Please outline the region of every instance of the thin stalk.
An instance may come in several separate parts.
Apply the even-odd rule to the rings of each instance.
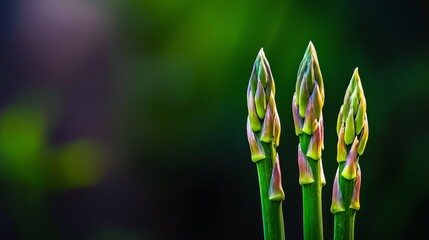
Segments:
[[[309,163],[312,170],[314,179],[314,183],[308,184],[302,186],[303,202],[303,215],[304,220],[303,224],[304,234],[304,239],[323,239],[323,232],[322,209],[322,201],[321,194],[322,186],[320,172],[320,166],[319,162],[308,157]],[[307,152],[309,143],[311,136],[304,133],[299,136],[300,140],[301,147],[303,152]]]
[[[282,201],[273,201],[269,200],[269,196],[270,182],[273,169],[273,165],[276,156],[274,144],[270,143],[262,143],[262,145],[266,155],[266,158],[262,161],[256,162],[258,175],[260,191],[261,202],[263,223],[264,235],[265,240],[281,240],[285,239],[284,227],[284,223],[282,211]]]
[[[354,240],[354,230],[356,210],[348,207],[345,211],[336,213],[334,216],[334,240]],[[354,180],[348,180],[341,176],[339,179],[339,184],[340,188],[343,198],[343,202],[345,206],[350,206],[350,201],[352,197],[354,188]],[[345,162],[341,162],[339,165],[339,171],[342,172],[344,168]]]

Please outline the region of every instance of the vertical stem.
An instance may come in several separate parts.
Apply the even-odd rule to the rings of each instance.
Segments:
[[[264,232],[264,236],[265,240],[285,240],[284,229],[284,225],[282,209],[282,201],[269,201],[269,194],[270,182],[273,168],[273,164],[276,156],[276,151],[274,147],[273,143],[267,143],[261,142],[262,145],[265,151],[266,158],[256,163],[257,167],[260,190],[263,224]]]
[[[304,239],[307,240],[323,240],[323,230],[322,207],[322,196],[321,192],[322,188],[321,177],[321,172],[319,160],[314,160],[308,157],[307,158],[313,172],[314,182],[310,184],[302,185],[303,201],[303,217]],[[302,150],[305,154],[307,152],[309,143],[311,136],[303,133],[299,137]]]
[[[339,184],[342,195],[343,203],[346,210],[342,212],[335,213],[334,218],[334,240],[354,240],[354,227],[356,211],[357,210],[349,208],[351,198],[353,193],[354,185],[355,184],[354,180],[350,180],[346,179],[339,174]],[[341,173],[344,168],[345,162],[341,162],[339,165],[339,172]]]

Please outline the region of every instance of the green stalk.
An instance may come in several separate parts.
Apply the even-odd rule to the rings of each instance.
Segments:
[[[339,212],[334,215],[334,239],[354,239],[354,225],[355,221],[356,209],[348,208],[343,211]],[[354,182],[341,177],[339,180],[339,184],[340,188],[343,198],[344,205],[350,205],[350,201],[352,197],[354,186]],[[344,168],[345,163],[343,162],[339,164],[339,171],[342,172]]]
[[[300,143],[298,147],[298,164],[300,173],[299,182],[302,186],[303,200],[303,219],[304,239],[309,240],[323,240],[322,198],[321,189],[326,183],[323,171],[322,158],[322,151],[324,147],[323,137],[324,133],[323,117],[322,110],[324,102],[324,86],[316,51],[313,44],[310,42],[307,48],[299,68],[295,92],[292,103],[292,109],[295,127],[295,133],[299,137]]]
[[[357,68],[356,68],[346,92],[343,105],[341,106],[337,122],[337,133],[338,137],[337,152],[337,161],[339,164],[333,186],[331,211],[334,215],[334,240],[354,240],[355,219],[356,213],[360,208],[360,198],[361,172],[359,162],[360,157],[363,153],[368,139],[369,131],[366,110],[366,101]]]
[[[265,240],[285,240],[282,206],[282,202],[284,199],[284,193],[281,182],[281,175],[278,157],[276,152],[276,148],[279,144],[280,130],[280,122],[274,97],[275,95],[275,87],[274,82],[269,64],[262,49],[261,49],[254,64],[247,91],[248,118],[247,119],[247,135],[250,148],[252,161],[256,163],[259,182],[264,234]]]
[[[266,155],[266,159],[264,161],[260,161],[256,162],[259,182],[261,202],[264,233],[265,239],[269,240],[272,239],[285,239],[284,232],[284,223],[282,209],[282,201],[271,201],[267,196],[269,192],[274,159],[275,159],[275,149],[273,144],[262,143]]]
[[[321,196],[322,184],[320,174],[321,169],[320,164],[316,161],[312,159],[309,163],[312,170],[315,181],[313,184],[307,184],[302,186],[303,202],[304,219],[308,219],[304,222],[304,239],[323,239],[322,205]],[[306,134],[300,134],[300,140],[302,151],[305,152],[308,150],[308,145],[310,140],[310,136]]]

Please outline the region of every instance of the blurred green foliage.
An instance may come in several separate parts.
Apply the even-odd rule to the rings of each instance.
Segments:
[[[62,189],[72,187],[88,186],[97,182],[100,178],[103,171],[103,164],[101,161],[103,152],[94,140],[88,139],[84,139],[74,142],[66,144],[52,151],[47,142],[47,134],[46,122],[43,112],[40,108],[27,106],[11,106],[5,110],[0,117],[0,147],[2,176],[14,182],[32,187],[49,189],[53,187]]]
[[[10,107],[1,113],[0,120],[0,148],[1,158],[3,159],[1,168],[4,174],[17,181],[30,185],[40,185],[40,176],[38,176],[38,172],[40,172],[41,165],[40,161],[41,155],[45,148],[44,143],[46,125],[41,113],[35,109],[20,107]]]

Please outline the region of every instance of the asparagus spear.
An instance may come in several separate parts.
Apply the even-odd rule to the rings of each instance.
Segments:
[[[359,199],[361,182],[361,172],[359,164],[359,160],[364,151],[367,141],[369,133],[368,123],[366,111],[366,101],[357,67],[354,72],[346,92],[343,105],[341,106],[337,122],[337,133],[338,137],[337,152],[337,161],[339,164],[333,186],[331,211],[334,215],[334,239],[341,240],[349,240],[354,239],[354,227],[356,211],[360,209],[360,203]]]
[[[326,184],[323,169],[321,156],[324,145],[323,139],[324,133],[323,117],[322,110],[325,96],[323,80],[316,51],[311,41],[306,50],[298,71],[297,78],[296,87],[292,103],[292,109],[295,127],[295,132],[300,141],[298,149],[299,182],[302,186],[303,198],[303,216],[304,240],[315,239],[319,240],[323,239],[322,203],[321,196],[322,186]]]
[[[269,64],[265,56],[263,49],[261,49],[258,54],[254,64],[247,91],[248,116],[247,121],[247,135],[250,148],[252,161],[256,163],[259,182],[264,234],[265,240],[280,240],[284,239],[284,228],[282,208],[282,202],[284,199],[284,193],[282,188],[280,167],[276,148],[279,144],[280,130],[280,122],[274,97],[275,93],[275,88],[274,81]]]

